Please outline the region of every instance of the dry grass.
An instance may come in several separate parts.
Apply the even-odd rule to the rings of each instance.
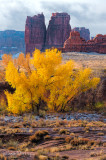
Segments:
[[[98,135],[100,136],[104,136],[104,133],[103,132],[99,132]]]
[[[70,142],[72,139],[72,137],[68,136],[65,138],[65,142],[67,143],[71,143]]]
[[[67,134],[68,130],[66,129],[60,129],[59,134]]]
[[[75,146],[88,144],[88,143],[90,140],[86,138],[78,138],[74,137],[73,141],[72,139],[71,142],[72,146]]]
[[[25,152],[37,152],[38,154],[39,155],[48,156],[55,153],[55,154],[66,151],[79,150],[93,150],[97,147],[98,148],[105,147],[104,137],[101,135],[103,135],[106,124],[100,121],[96,122],[96,121],[89,122],[86,120],[62,120],[58,119],[54,120],[43,120],[43,124],[40,120],[36,121],[36,120],[33,116],[30,120],[30,118],[26,116],[25,115],[25,119],[23,115],[22,119],[17,122],[8,122],[4,123],[4,121],[0,121],[1,125],[0,129],[0,133],[2,133],[6,136],[4,138],[0,138],[0,148],[3,149],[7,149],[13,151],[17,151],[17,150]],[[63,159],[59,157],[54,156],[54,158],[52,156],[51,160],[53,159],[54,160],[56,158],[60,160]],[[37,126],[36,128],[32,128],[32,123],[36,125]],[[42,129],[41,130],[39,126],[43,126]],[[9,141],[8,135],[9,133],[10,139]],[[84,131],[88,131],[89,130],[88,134]],[[60,126],[56,127],[56,125],[57,124]],[[103,139],[103,142],[100,140]],[[22,132],[24,129],[24,133]],[[22,137],[21,139],[21,135],[23,135]],[[45,124],[45,127],[43,125]],[[43,130],[44,127],[45,129]],[[18,135],[19,137],[16,136]],[[22,139],[21,141],[19,140]]]
[[[67,52],[69,53],[64,53],[63,56],[63,60],[66,61],[70,59],[74,60],[76,63],[77,61],[76,68],[79,67],[89,67],[94,70],[96,71],[96,70],[100,71],[101,70],[106,69],[106,55],[100,55],[102,54],[94,55],[88,54],[84,54],[73,52]]]
[[[8,160],[6,156],[2,154],[0,154],[0,160]]]
[[[100,160],[106,160],[106,155],[102,157],[101,156]]]
[[[49,134],[48,131],[44,130],[40,131],[41,130],[37,131],[36,131],[34,135],[30,136],[29,140],[33,143],[35,143],[39,142],[44,139],[45,136]]]

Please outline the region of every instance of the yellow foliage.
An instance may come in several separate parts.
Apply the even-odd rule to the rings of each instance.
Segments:
[[[8,110],[13,113],[22,113],[26,111],[34,110],[35,108],[39,109],[41,101],[44,101],[47,105],[49,110],[54,110],[58,111],[65,110],[65,108],[66,104],[79,94],[93,87],[96,87],[100,80],[99,78],[93,78],[91,69],[87,68],[88,69],[75,70],[74,68],[75,62],[71,60],[66,62],[65,64],[62,64],[62,59],[61,52],[56,49],[49,49],[42,53],[38,50],[36,49],[33,54],[33,58],[30,58],[30,55],[26,55],[26,58],[22,53],[16,60],[12,61],[9,62],[6,68],[6,81],[8,81],[12,86],[12,87],[16,88],[14,94],[12,94],[6,91],[6,94],[8,102]]]
[[[5,73],[4,70],[0,70],[0,81],[4,81],[5,77]]]
[[[12,61],[13,61],[12,56],[13,55],[4,54],[2,57],[2,61],[4,65],[5,68],[11,60]]]

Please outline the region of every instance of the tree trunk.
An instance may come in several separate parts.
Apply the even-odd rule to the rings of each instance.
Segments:
[[[36,107],[37,109],[37,114],[39,117],[39,107],[40,107],[38,103]]]
[[[32,111],[34,114],[34,105],[32,101]]]

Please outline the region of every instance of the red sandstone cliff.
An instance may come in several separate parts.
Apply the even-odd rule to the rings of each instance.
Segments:
[[[87,42],[82,38],[80,37],[80,33],[76,31],[72,31],[71,33],[70,31],[70,37],[65,41],[64,46],[65,47],[63,47],[66,52],[69,51],[75,51],[78,52],[76,51],[80,52],[82,49],[82,47],[81,46]]]
[[[89,40],[90,40],[90,33],[89,29],[87,29],[84,27],[76,27],[72,30],[74,31],[78,31],[79,32],[81,37],[85,39],[86,41]]]
[[[87,42],[82,38],[80,37],[80,33],[76,31],[72,31],[70,34],[70,37],[65,41],[64,46],[62,50],[64,52],[68,52],[66,51],[71,52],[71,51],[82,52],[95,52],[102,53],[106,54],[106,35],[103,35],[99,34],[92,40],[87,41]]]
[[[31,54],[35,49],[36,48],[40,50],[42,50],[44,46],[45,42],[46,31],[45,20],[44,16],[43,14],[39,14],[37,15],[33,16],[35,17],[30,17],[28,16],[26,21],[25,30],[25,39],[26,49],[26,53],[30,52]]]
[[[46,48],[57,47],[63,47],[63,45],[65,41],[69,36],[71,29],[71,27],[69,23],[70,19],[70,16],[66,13],[52,13],[51,20],[49,21],[48,30],[47,28],[46,43]]]
[[[106,53],[106,35],[97,35],[94,39],[90,40],[90,34],[89,29],[85,29],[84,27],[80,28],[74,28],[72,32],[70,34],[71,29],[71,27],[69,23],[70,19],[70,16],[66,13],[53,13],[50,21],[48,26],[47,33],[45,24],[44,15],[42,14],[38,14],[37,16],[31,17],[27,17],[25,29],[25,39],[26,49],[26,53],[30,52],[31,54],[35,49],[36,48],[42,50],[43,50],[47,48],[55,47],[60,49],[63,51],[68,51],[87,52],[91,52]]]

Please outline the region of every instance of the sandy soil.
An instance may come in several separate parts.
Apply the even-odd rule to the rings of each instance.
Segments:
[[[64,120],[60,119],[50,120],[42,119],[36,120],[36,116],[32,118],[26,115],[25,117],[18,117],[10,119],[4,116],[3,115],[0,119],[0,154],[2,154],[7,157],[19,157],[16,159],[23,160],[34,160],[34,156],[37,155],[41,155],[53,158],[54,157],[56,158],[52,159],[49,160],[66,160],[62,158],[67,156],[69,160],[101,160],[102,157],[106,156],[106,125],[103,121],[104,118],[100,121],[75,120],[68,120],[64,119]],[[30,136],[35,135],[33,134],[40,130],[41,131],[45,130],[48,131],[49,139],[42,139],[36,143],[34,143],[30,142]],[[74,145],[73,146],[71,142],[76,139],[87,139],[89,144]],[[66,137],[70,137],[72,141],[69,142],[66,141]],[[65,130],[67,132],[65,133],[59,134],[61,130]],[[13,147],[11,150],[10,144],[7,142],[11,141],[11,145],[13,145]],[[40,159],[43,160],[48,160],[48,158],[44,159]],[[25,143],[26,144],[28,145],[24,148]],[[17,141],[17,146],[13,143],[16,143]]]

